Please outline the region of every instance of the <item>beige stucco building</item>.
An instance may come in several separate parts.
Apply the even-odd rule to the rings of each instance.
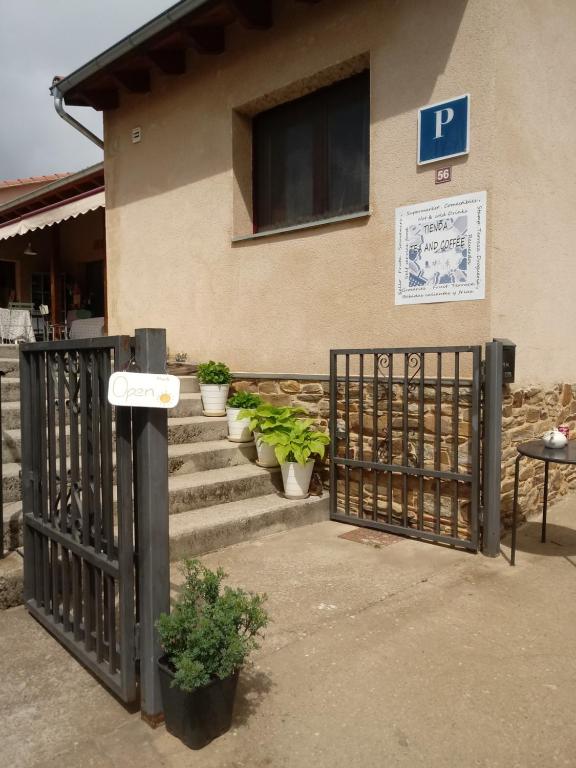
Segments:
[[[516,442],[564,420],[576,428],[573,282],[573,245],[576,240],[576,176],[571,171],[576,105],[576,5],[568,0],[396,0],[250,1],[185,0],[57,84],[54,92],[68,103],[104,110],[109,332],[131,333],[135,327],[166,326],[171,352],[186,351],[193,359],[224,359],[234,371],[291,375],[328,373],[330,348],[483,344],[495,337],[508,338],[517,344],[516,383],[506,394],[504,409],[504,498],[511,499],[510,475]],[[342,215],[296,219],[296,227],[260,228],[255,212],[256,124],[266,112],[363,72],[369,72],[368,198],[366,204]],[[395,211],[402,206],[486,191],[485,299],[400,306],[395,304]],[[470,93],[470,150],[464,156],[420,166],[417,162],[418,109]],[[436,185],[436,169],[451,165],[451,182]],[[565,488],[566,475],[560,476],[554,490]],[[530,493],[530,478],[522,477],[524,490]]]
[[[553,382],[576,376],[570,357],[571,270],[576,183],[567,168],[576,110],[576,85],[569,62],[576,23],[576,7],[565,0],[550,2],[459,0],[396,2],[389,0],[328,0],[315,4],[286,1],[273,3],[273,28],[252,30],[235,22],[226,27],[226,51],[214,57],[187,50],[186,72],[176,77],[153,68],[148,94],[120,91],[117,108],[105,110],[109,328],[124,333],[140,325],[166,325],[170,348],[187,351],[196,358],[215,357],[228,361],[234,370],[313,373],[327,371],[329,347],[479,343],[502,335],[517,342],[517,377],[520,382]],[[249,123],[257,112],[365,68],[370,71],[370,160],[369,211],[364,216],[292,231],[237,240],[252,233]],[[398,206],[483,190],[488,192],[485,300],[402,306],[394,305],[394,212]],[[452,182],[435,185],[435,164],[418,167],[416,160],[417,109],[465,93],[471,93],[470,154],[452,161]],[[139,126],[142,140],[132,144],[131,131]]]

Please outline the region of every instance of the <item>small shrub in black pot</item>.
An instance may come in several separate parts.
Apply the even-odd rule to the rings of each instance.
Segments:
[[[258,640],[268,622],[268,615],[264,608],[265,596],[221,586],[226,575],[222,569],[211,571],[196,560],[189,560],[184,563],[185,582],[180,596],[170,614],[162,614],[156,625],[165,654],[159,660],[160,679],[167,730],[193,749],[199,749],[230,728],[239,671],[251,652],[258,647]]]

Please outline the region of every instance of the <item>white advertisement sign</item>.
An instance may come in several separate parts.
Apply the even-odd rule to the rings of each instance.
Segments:
[[[118,372],[110,375],[108,391],[108,400],[112,405],[119,406],[157,408],[170,409],[178,404],[180,392],[180,380],[173,375],[129,372]]]
[[[397,305],[472,300],[485,298],[485,249],[486,191],[448,198],[402,207],[396,209],[396,238],[395,301]]]

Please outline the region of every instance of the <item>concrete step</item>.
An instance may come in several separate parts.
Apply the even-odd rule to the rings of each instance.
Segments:
[[[171,418],[183,418],[202,415],[202,407],[200,395],[196,393],[185,393],[181,395],[178,405],[169,412]],[[20,429],[20,407],[19,394],[17,399],[4,401],[4,385],[2,391],[3,396],[2,411],[2,423],[3,429]],[[56,407],[56,419],[58,419],[58,410]],[[67,413],[67,423],[68,421],[68,411]]]
[[[199,394],[200,390],[198,380],[195,375],[188,376],[180,376],[180,393],[194,393]]]
[[[20,402],[20,379],[7,376],[2,379],[2,402]],[[0,360],[0,371],[2,368]]]
[[[256,458],[256,452],[254,443],[241,444],[229,442],[228,440],[212,441],[178,445],[169,445],[168,452],[169,474],[190,474],[208,470],[248,464]],[[3,468],[3,479],[4,501],[9,502],[21,500],[21,482],[20,475],[21,465],[16,462],[6,462]]]
[[[4,533],[4,551],[13,550],[22,545],[22,505],[20,501],[4,503],[3,507]]]
[[[281,489],[281,477],[279,471],[264,469],[252,464],[246,464],[183,475],[177,474],[169,477],[169,512],[172,517],[209,507],[214,508],[222,504],[243,503],[247,500],[262,496],[276,496]],[[19,546],[21,541],[21,501],[7,499],[4,508],[5,527],[10,529],[8,535],[12,547]],[[17,469],[10,466],[12,479],[17,479]]]
[[[20,464],[13,462],[3,463],[2,473],[3,499],[5,503],[19,501],[21,498],[21,493]]]
[[[170,556],[172,561],[205,553],[241,542],[257,538],[294,527],[318,522],[329,519],[329,495],[301,500],[289,500],[277,494],[270,494],[241,501],[237,501],[185,512],[170,517]]]
[[[15,429],[20,429],[20,401],[8,401],[6,402],[2,401],[2,430]],[[4,395],[4,387],[2,392]]]
[[[169,477],[169,509],[171,516],[183,512],[245,499],[281,491],[281,477],[278,469],[265,469],[253,464],[245,464],[189,474],[177,474]]]
[[[18,377],[20,368],[19,365],[19,358],[5,358],[0,360],[0,370],[4,371],[5,376]]]
[[[0,361],[4,360],[9,359],[18,359],[19,355],[19,350],[17,345],[4,344],[0,344]],[[0,368],[2,367],[0,362]]]
[[[193,417],[173,418],[168,418],[168,436],[169,444],[173,444],[194,443],[204,441],[210,441],[224,439],[227,435],[227,422],[226,417],[216,417],[194,416]]]
[[[188,376],[186,377],[180,377],[180,387],[181,399],[179,404],[170,412],[173,417],[184,416],[201,415],[202,411],[199,387],[198,382],[195,376]],[[20,384],[18,359],[6,359],[2,358],[0,353],[0,370],[5,370],[5,376],[2,380],[2,402],[20,401]],[[191,404],[194,400],[194,404],[193,411]]]
[[[168,434],[169,444],[180,444],[219,440],[225,439],[227,435],[227,425],[225,417],[214,417],[194,416],[179,418],[168,418]],[[21,462],[21,438],[19,429],[3,429],[4,462]],[[69,428],[67,425],[66,430],[67,438],[65,443],[69,452]],[[60,446],[57,439],[57,451]],[[60,434],[57,428],[56,433]]]
[[[203,442],[174,445],[170,445],[168,450],[169,468],[170,474],[189,474],[202,471],[246,464],[256,460],[256,451],[254,443],[234,443],[227,440],[216,440]]]

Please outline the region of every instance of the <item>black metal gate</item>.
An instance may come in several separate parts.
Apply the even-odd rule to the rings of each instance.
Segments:
[[[481,386],[481,346],[383,349],[332,349],[330,363],[331,441],[331,519],[477,550],[479,538]]]
[[[136,647],[135,532],[133,511],[131,417],[129,408],[116,409],[115,420],[106,396],[111,370],[125,370],[131,359],[131,337],[108,337],[93,340],[27,344],[21,350],[22,473],[24,524],[24,593],[26,606],[33,616],[125,702],[136,699]]]

